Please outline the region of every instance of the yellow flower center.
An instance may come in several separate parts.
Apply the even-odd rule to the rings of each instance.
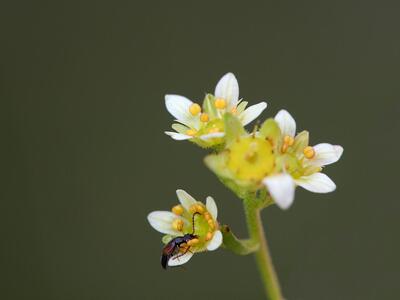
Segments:
[[[210,241],[214,235],[215,231],[218,230],[219,225],[216,220],[214,220],[204,204],[200,202],[197,202],[189,207],[189,211],[184,211],[183,216],[186,220],[186,224],[182,223],[182,230],[179,230],[181,224],[179,219],[175,219],[172,223],[172,227],[177,230],[181,231],[185,234],[194,232],[195,235],[197,235],[197,239],[195,239],[188,241],[187,245],[190,246],[193,251],[202,251],[206,249],[206,242]],[[192,225],[193,215],[194,217],[194,230]]]
[[[274,162],[275,158],[271,144],[266,140],[250,136],[237,140],[230,148],[228,167],[239,179],[259,181],[262,179],[272,171],[274,167]]]

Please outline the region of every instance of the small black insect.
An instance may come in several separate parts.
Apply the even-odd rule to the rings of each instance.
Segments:
[[[193,214],[192,221],[193,231],[192,233],[184,234],[183,236],[179,236],[174,238],[165,245],[162,251],[161,262],[162,267],[165,269],[167,268],[167,264],[170,258],[178,254],[179,253],[181,249],[181,245],[185,244],[189,241],[193,239],[198,238],[198,236],[194,234],[195,230],[194,222],[194,218],[196,214],[200,214],[197,212]],[[183,253],[175,257],[174,259],[177,259],[181,256],[185,254],[189,251],[190,246],[188,246]]]

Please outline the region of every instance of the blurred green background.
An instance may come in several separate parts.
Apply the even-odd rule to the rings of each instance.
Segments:
[[[399,272],[399,140],[400,50],[398,9],[395,1],[261,1],[253,2],[181,1],[140,2],[136,1],[10,1],[0,9],[1,41],[1,75],[2,154],[0,299],[263,299],[263,292],[253,258],[236,256],[223,250],[196,256],[184,269],[162,270],[160,266],[161,236],[148,225],[146,216],[151,210],[168,209],[176,203],[175,190],[182,187],[200,200],[212,194],[218,203],[221,221],[230,225],[241,237],[246,234],[240,201],[222,186],[201,162],[206,152],[186,142],[175,142],[162,133],[170,127],[172,117],[165,111],[163,95],[175,92],[199,101],[206,92],[213,92],[217,80],[228,71],[234,72],[239,80],[241,95],[253,104],[263,99],[270,104],[261,117],[273,116],[281,107],[289,110],[297,120],[298,130],[309,129],[312,143],[329,142],[343,145],[345,150],[341,161],[325,170],[338,186],[336,193],[320,195],[297,189],[295,205],[286,212],[274,207],[263,213],[266,231],[286,299],[400,299]]]

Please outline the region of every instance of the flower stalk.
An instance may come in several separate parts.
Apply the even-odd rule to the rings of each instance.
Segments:
[[[238,255],[246,255],[254,253],[258,267],[260,272],[261,278],[266,294],[270,300],[283,300],[281,289],[275,269],[273,265],[260,214],[262,210],[272,204],[273,204],[271,197],[262,192],[250,193],[243,197],[243,203],[246,221],[249,234],[249,239],[239,239],[235,236],[227,225],[222,226],[221,231],[223,235],[223,246]]]
[[[262,208],[254,199],[248,198],[243,200],[244,208],[250,239],[258,243],[258,249],[255,253],[256,262],[258,266],[266,294],[270,300],[283,300],[281,289],[279,283],[269,250],[268,244],[266,239],[260,214]]]

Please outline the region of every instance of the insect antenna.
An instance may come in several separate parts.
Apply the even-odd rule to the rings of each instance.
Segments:
[[[192,217],[192,226],[193,230],[191,234],[194,234],[195,232],[195,215],[199,214],[200,216],[200,213],[199,212],[195,212]]]

